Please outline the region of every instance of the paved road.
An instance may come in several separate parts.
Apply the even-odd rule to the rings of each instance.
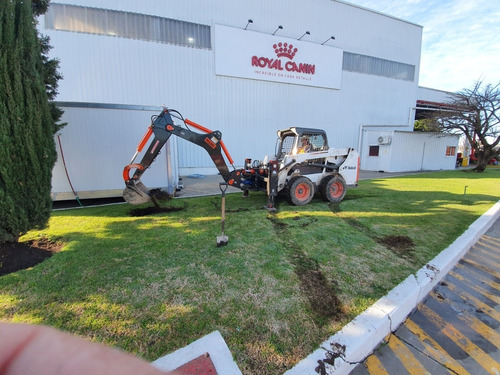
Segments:
[[[398,330],[389,336],[385,342],[361,364],[350,373],[355,375],[370,374],[389,374],[393,375],[410,374],[500,374],[500,217],[493,225],[478,241],[456,266],[415,310]]]

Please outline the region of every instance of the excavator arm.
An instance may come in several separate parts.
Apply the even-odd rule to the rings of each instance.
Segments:
[[[241,171],[234,168],[234,163],[225,146],[222,140],[222,135],[220,131],[213,131],[180,116],[180,118],[186,125],[186,127],[175,125],[171,117],[175,113],[180,115],[177,111],[164,109],[153,121],[142,139],[138,145],[135,153],[130,163],[123,169],[123,177],[126,186],[123,193],[123,197],[128,203],[135,204],[145,203],[151,201],[151,192],[140,180],[141,176],[149,166],[153,163],[160,151],[171,136],[174,135],[193,143],[205,149],[214,163],[222,177],[229,185],[233,186],[240,187],[241,177]],[[144,154],[140,163],[134,163],[135,159],[149,141],[151,135],[155,135],[153,139],[149,144],[148,148]],[[230,172],[222,153],[223,151],[232,167]],[[187,125],[191,126],[204,133],[194,132],[187,127]],[[131,170],[135,169],[134,175],[130,176]]]

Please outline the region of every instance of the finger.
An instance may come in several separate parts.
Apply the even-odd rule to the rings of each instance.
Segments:
[[[0,322],[0,375],[29,375],[33,374],[46,375],[61,374],[82,375],[92,374],[99,375],[110,374],[133,375],[137,374],[152,375],[166,374],[148,363],[138,358],[118,350],[107,347],[101,344],[91,342],[47,327],[31,325],[4,323]]]

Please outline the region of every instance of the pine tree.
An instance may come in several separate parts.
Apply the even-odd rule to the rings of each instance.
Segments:
[[[45,80],[45,70],[42,54],[42,46],[37,33],[31,1],[26,0],[1,0],[0,5],[0,184],[0,242],[18,241],[19,236],[31,229],[44,227],[50,215],[52,203],[50,195],[52,170],[56,157],[56,153],[53,135],[56,129],[49,102]]]

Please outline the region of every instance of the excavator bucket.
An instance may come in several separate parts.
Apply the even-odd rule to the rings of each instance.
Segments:
[[[150,202],[152,201],[149,190],[142,182],[138,181],[136,182],[127,184],[127,185],[123,192],[123,197],[127,203],[135,205]]]

